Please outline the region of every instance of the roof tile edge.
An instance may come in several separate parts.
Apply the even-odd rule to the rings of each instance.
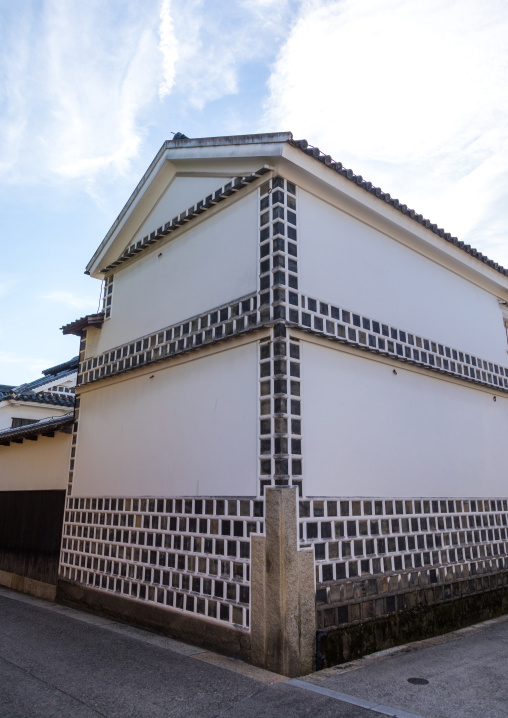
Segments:
[[[508,270],[479,251],[448,233],[444,230],[398,200],[363,178],[363,177],[344,167],[341,162],[333,160],[330,155],[326,155],[320,149],[309,144],[305,139],[296,141],[291,139],[289,144],[327,166],[364,190],[381,200],[438,236],[504,276],[508,276]]]

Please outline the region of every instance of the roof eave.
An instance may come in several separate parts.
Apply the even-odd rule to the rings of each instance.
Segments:
[[[398,213],[398,217],[394,220],[399,224],[413,223],[420,226],[420,230],[428,237],[432,234],[441,245],[445,253],[454,255],[466,266],[476,265],[474,269],[480,274],[493,277],[493,273],[497,274],[496,280],[499,285],[507,288],[508,270],[457,238],[398,200],[355,173],[350,169],[345,168],[342,163],[332,159],[330,155],[326,155],[317,148],[312,146],[305,140],[295,141],[291,139],[287,142],[288,147],[292,147],[308,156],[314,161],[326,167],[330,171],[346,180],[353,188],[348,192],[351,196],[356,195],[357,201],[365,204],[365,194],[369,195],[375,203],[385,204],[391,214],[390,208]],[[468,254],[473,261],[469,263],[463,255]],[[455,253],[453,247],[460,251]],[[365,193],[361,198],[360,191]]]
[[[50,419],[46,419],[36,423],[27,425],[23,427],[0,431],[0,445],[8,446],[11,441],[18,441],[27,438],[35,437],[39,435],[45,435],[52,436],[56,432],[71,433],[74,420],[74,413],[68,413],[66,415]]]
[[[61,327],[61,330],[64,335],[72,334],[80,336],[85,328],[90,327],[95,327],[100,328],[104,321],[104,313],[97,313],[99,314],[88,315]]]

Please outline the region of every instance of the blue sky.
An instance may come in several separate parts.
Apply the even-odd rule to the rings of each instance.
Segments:
[[[85,266],[164,140],[179,130],[191,137],[287,130],[307,140],[501,264],[508,266],[508,4],[503,0],[240,0],[20,0],[0,0],[0,383],[16,384],[37,377],[41,370],[77,354],[77,338],[61,336],[59,326],[98,309],[100,283],[83,275]]]

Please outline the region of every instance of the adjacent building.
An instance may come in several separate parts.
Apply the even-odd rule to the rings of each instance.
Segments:
[[[68,478],[72,428],[74,420],[74,395],[78,366],[78,356],[69,361],[45,370],[41,378],[15,387],[4,385],[0,386],[0,584],[51,599],[55,597],[66,485]]]

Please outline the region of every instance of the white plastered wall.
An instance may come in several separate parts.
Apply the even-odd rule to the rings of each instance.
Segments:
[[[497,297],[356,218],[303,190],[298,189],[299,254],[299,282],[301,291],[310,296],[418,335],[506,366],[508,362],[506,334]]]
[[[128,496],[257,495],[257,342],[252,342],[204,356],[193,354],[180,363],[137,376],[129,375],[122,381],[105,385],[100,383],[81,395],[78,442],[72,493],[77,496]]]
[[[305,477],[305,493],[310,496],[449,497],[496,497],[508,495],[508,475],[505,452],[508,429],[508,398],[481,390],[433,375],[411,370],[393,362],[386,363],[336,348],[304,341],[302,355],[302,418]]]
[[[0,491],[30,490],[53,490],[66,488],[68,475],[71,440],[71,436],[62,432],[56,432],[54,438],[39,436],[36,441],[24,440],[22,444],[12,443],[8,446],[0,446]]]
[[[257,286],[257,228],[258,224],[257,193],[253,193],[229,205],[216,214],[178,234],[167,243],[115,273],[113,293],[112,317],[104,322],[96,349],[98,353],[209,310],[255,291]]]

